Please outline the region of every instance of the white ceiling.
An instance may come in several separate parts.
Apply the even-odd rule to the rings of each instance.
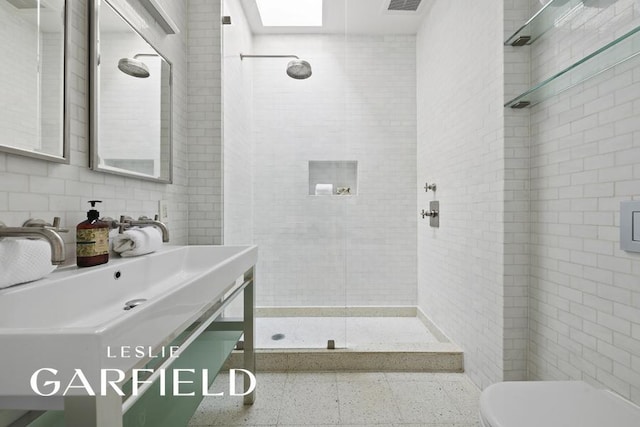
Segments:
[[[315,34],[319,33],[344,34],[416,34],[429,6],[431,0],[423,0],[416,12],[394,11],[387,11],[389,0],[324,0],[323,11],[323,19],[324,23],[322,27],[263,27],[256,7],[255,0],[240,0],[252,30],[253,34]]]

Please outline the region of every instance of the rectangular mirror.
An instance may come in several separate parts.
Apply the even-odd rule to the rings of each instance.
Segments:
[[[91,84],[91,112],[90,116],[91,152],[91,168],[100,171],[168,183],[172,181],[171,152],[172,82],[170,62],[163,56],[140,34],[123,13],[107,0],[93,0],[91,27]],[[127,13],[135,13],[131,8]]]
[[[69,125],[68,98],[66,87],[69,71],[68,57],[70,52],[68,34],[70,26],[69,0],[0,0],[0,54],[3,59],[0,65],[0,147],[2,151],[63,163],[69,163],[69,146],[68,139]]]

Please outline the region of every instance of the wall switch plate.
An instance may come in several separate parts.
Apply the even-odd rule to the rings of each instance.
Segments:
[[[168,211],[168,204],[166,200],[159,200],[158,203],[158,209],[159,221],[163,222],[167,222],[169,218]]]
[[[622,250],[629,252],[640,252],[640,201],[626,201],[621,202],[620,217],[620,246]]]

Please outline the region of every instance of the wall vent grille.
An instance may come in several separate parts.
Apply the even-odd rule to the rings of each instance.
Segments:
[[[390,0],[388,8],[389,11],[417,11],[418,8],[422,0]]]
[[[37,9],[38,7],[38,2],[35,0],[7,0],[8,4],[9,3],[13,6],[18,9]],[[45,8],[45,5],[41,4],[40,7],[41,9]]]

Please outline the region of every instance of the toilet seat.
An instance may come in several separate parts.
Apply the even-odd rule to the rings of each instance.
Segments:
[[[528,381],[526,382],[504,382],[491,385],[482,392],[480,399],[480,416],[483,427],[601,427],[607,426],[626,427],[640,427],[640,407],[607,390],[596,388],[582,381]]]

